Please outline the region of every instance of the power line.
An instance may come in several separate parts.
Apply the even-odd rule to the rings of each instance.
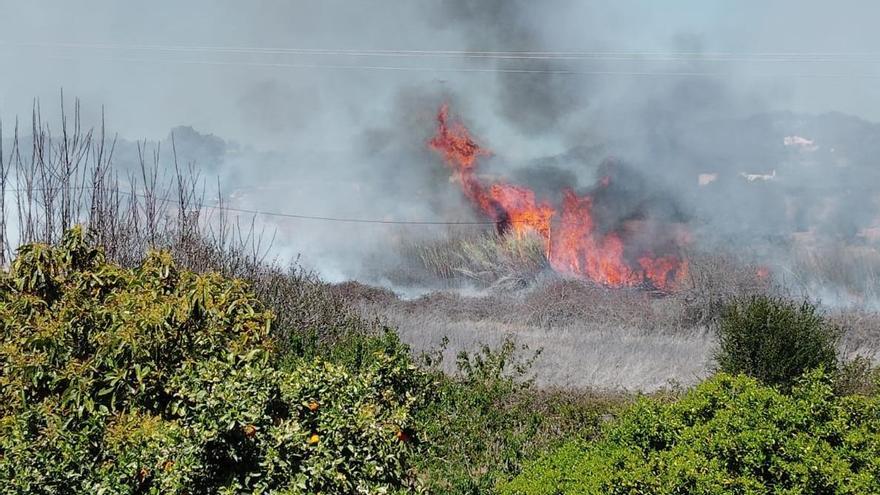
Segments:
[[[202,207],[235,212],[264,216],[287,218],[310,220],[349,223],[374,224],[405,225],[497,225],[503,222],[483,221],[435,221],[413,220],[388,220],[317,216],[265,211],[261,210],[248,209],[204,204],[197,204],[198,207]],[[120,193],[130,195],[134,193],[119,191]],[[167,200],[171,203],[175,200]]]
[[[628,50],[578,51],[505,51],[361,49],[306,48],[176,45],[97,43],[41,42],[17,42],[0,40],[0,45],[20,47],[147,51],[282,55],[314,55],[368,57],[414,57],[528,59],[535,59],[635,61],[715,61],[762,62],[880,62],[880,52],[744,52],[698,51]]]
[[[495,226],[524,223],[529,224],[528,220],[484,221],[451,221],[429,220],[394,220],[355,218],[297,214],[217,205],[199,202],[194,202],[193,207],[247,214],[258,216],[262,216],[293,219],[345,223],[370,224],[428,226]],[[66,189],[90,191],[100,190],[113,192],[128,196],[166,203],[180,203],[180,199],[170,198],[123,190],[119,188],[90,186],[65,186]],[[6,188],[4,192],[23,193],[29,189],[15,188]],[[29,191],[43,191],[51,189],[44,187],[34,187]]]
[[[516,68],[508,67],[445,67],[339,64],[272,63],[268,62],[228,61],[135,58],[123,57],[79,57],[59,55],[44,55],[44,58],[59,60],[173,64],[184,65],[253,67],[291,69],[309,69],[412,72],[439,73],[494,73],[572,75],[660,77],[718,77],[731,76],[732,72],[724,71],[657,71],[545,69]],[[777,73],[750,73],[749,76],[770,76],[804,78],[880,79],[880,73],[838,73],[781,72]],[[6,54],[6,56],[17,56],[21,54]]]
[[[262,216],[321,221],[348,223],[375,224],[403,225],[497,225],[505,222],[491,221],[445,221],[423,220],[396,220],[372,219],[308,215],[269,211],[216,205],[205,203],[195,202],[194,207],[241,213]],[[179,199],[174,199],[127,191],[117,188],[89,186],[66,186],[67,189],[88,190],[92,191],[100,189],[128,196],[139,197],[144,199],[166,203],[180,203]],[[18,193],[27,192],[27,189],[13,188],[4,191]],[[31,191],[46,190],[51,188],[32,188]]]
[[[423,220],[393,220],[322,216],[297,214],[214,205],[206,203],[194,202],[193,207],[203,208],[262,216],[307,220],[346,223],[398,225],[447,226],[494,226],[514,224],[529,224],[528,220],[484,221],[445,221]],[[122,190],[118,188],[87,186],[67,186],[68,189],[87,190],[100,190],[116,192],[123,195],[168,203],[180,203],[179,199],[169,198]],[[6,192],[26,193],[27,189],[5,189]],[[37,187],[30,190],[45,190],[50,189]],[[575,224],[579,222],[569,222]]]

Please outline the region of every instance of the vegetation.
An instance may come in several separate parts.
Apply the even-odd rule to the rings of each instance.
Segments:
[[[464,283],[499,290],[507,290],[526,287],[550,267],[545,252],[545,241],[535,234],[519,235],[500,235],[496,233],[474,233],[452,232],[450,238],[438,241],[412,242],[405,238],[396,246],[398,254],[406,267],[406,274],[392,273],[387,275],[404,283],[428,285],[455,285]]]
[[[7,493],[315,493],[393,492],[414,486],[408,463],[414,450],[413,416],[426,404],[430,378],[418,370],[394,339],[386,340],[390,352],[377,351],[354,372],[342,365],[318,359],[287,359],[282,368],[270,329],[273,316],[249,293],[246,284],[210,273],[200,275],[176,268],[167,253],[152,253],[136,268],[128,269],[105,261],[103,251],[89,247],[77,228],[68,232],[59,246],[25,245],[0,283],[0,337],[0,491]]]
[[[880,399],[861,396],[839,398],[835,396],[828,378],[820,368],[811,372],[787,395],[745,376],[734,377],[722,374],[702,384],[677,402],[642,399],[605,430],[602,440],[592,443],[570,442],[527,467],[520,475],[500,489],[505,494],[663,494],[878,493],[880,489]]]
[[[403,492],[421,489],[436,493],[610,493],[719,493],[777,488],[798,492],[861,493],[877,489],[880,409],[875,398],[840,393],[870,393],[876,371],[863,359],[847,363],[832,375],[817,367],[788,395],[744,377],[718,376],[674,402],[672,395],[642,399],[629,408],[629,396],[535,390],[527,376],[532,363],[512,341],[457,359],[458,372],[449,377],[439,371],[440,356],[424,356],[423,367],[416,366],[392,332],[376,334],[373,326],[344,311],[329,318],[336,296],[317,281],[294,272],[274,302],[306,297],[318,310],[310,314],[304,301],[288,303],[301,310],[302,331],[334,323],[348,329],[331,339],[306,339],[315,345],[279,346],[294,330],[272,331],[274,316],[242,281],[179,269],[167,253],[155,252],[131,269],[107,261],[104,252],[91,246],[75,228],[55,247],[37,244],[23,246],[3,279],[0,401],[0,475],[5,493],[198,493]],[[759,322],[826,323],[808,306],[797,306],[794,315],[773,313],[793,306],[778,299],[751,311]],[[802,336],[791,331],[779,333],[781,339]],[[603,427],[604,420],[619,414],[622,418]]]
[[[825,297],[837,299],[847,304],[859,301],[880,301],[880,246],[860,243],[850,243],[839,241],[827,241],[812,245],[793,245],[790,250],[792,262],[792,273],[797,283],[808,290],[821,289]]]
[[[733,374],[742,373],[753,377],[764,383],[788,390],[805,371],[820,367],[832,372],[837,369],[837,345],[842,331],[827,321],[814,305],[806,301],[799,304],[779,298],[764,296],[753,296],[745,300],[734,301],[726,306],[716,328],[719,343],[715,358],[721,371]]]
[[[537,352],[528,359],[521,358],[526,349],[507,339],[496,349],[485,346],[476,354],[461,353],[457,360],[457,373],[448,378],[438,380],[437,400],[424,410],[419,420],[429,441],[426,454],[417,461],[429,492],[461,494],[491,493],[499,481],[508,479],[519,471],[524,463],[549,448],[571,438],[591,438],[598,432],[601,419],[629,402],[629,397],[623,394],[597,394],[588,392],[537,390],[527,376]]]
[[[299,348],[300,354],[278,345],[272,313],[250,293],[247,284],[212,273],[201,274],[179,269],[165,252],[152,253],[137,267],[125,268],[107,261],[102,250],[90,246],[80,229],[73,229],[56,248],[40,244],[22,246],[9,271],[3,274],[0,409],[0,475],[3,493],[164,493],[313,492],[344,493],[424,489],[449,493],[483,493],[518,471],[522,463],[567,437],[586,438],[597,431],[600,418],[628,400],[625,396],[560,393],[535,390],[525,378],[532,360],[520,360],[512,340],[495,350],[485,346],[479,354],[458,356],[459,373],[448,378],[439,371],[439,357],[425,358],[424,368],[417,368],[392,332],[379,335],[349,333],[319,350]]]

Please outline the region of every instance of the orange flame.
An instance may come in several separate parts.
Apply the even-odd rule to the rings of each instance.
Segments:
[[[563,192],[561,214],[548,203],[537,200],[533,191],[525,187],[498,182],[487,186],[475,175],[478,157],[492,155],[476,143],[465,126],[459,122],[450,123],[448,105],[443,105],[437,114],[438,129],[428,146],[440,154],[451,168],[466,197],[497,224],[500,232],[522,235],[529,231],[537,232],[545,241],[547,259],[557,272],[585,278],[607,286],[632,286],[648,284],[661,289],[668,289],[685,276],[688,264],[675,253],[657,257],[649,252],[640,252],[633,258],[627,249],[624,238],[618,231],[598,233],[592,214],[593,198],[588,195],[580,196],[570,189]],[[600,186],[607,187],[611,178],[606,176],[600,180]]]
[[[551,218],[555,211],[549,204],[537,202],[533,191],[527,188],[499,183],[487,187],[474,175],[477,157],[492,155],[489,151],[482,148],[472,139],[467,129],[460,123],[456,122],[450,125],[448,118],[448,105],[443,105],[437,115],[438,127],[437,133],[429,143],[430,147],[441,154],[446,162],[450,165],[466,196],[494,221],[500,224],[502,231],[510,228],[518,234],[523,234],[531,228],[549,240]]]

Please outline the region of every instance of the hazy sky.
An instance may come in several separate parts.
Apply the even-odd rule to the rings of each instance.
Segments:
[[[726,74],[745,90],[760,88],[765,107],[815,113],[837,110],[880,121],[880,38],[875,24],[880,15],[880,1],[860,0],[834,2],[773,0],[767,1],[654,0],[534,2],[484,2],[500,5],[498,12],[471,13],[468,6],[480,2],[376,1],[176,1],[127,2],[116,0],[0,0],[0,52],[3,68],[0,78],[0,116],[27,115],[32,97],[54,104],[60,88],[82,99],[87,117],[104,105],[113,128],[130,137],[163,138],[173,125],[186,124],[233,139],[269,146],[303,138],[319,147],[332,147],[339,136],[324,137],[341,115],[354,125],[368,125],[376,110],[387,106],[400,85],[464,86],[478,95],[492,74],[449,72],[405,72],[390,70],[269,67],[260,64],[467,67],[467,62],[442,59],[238,54],[191,51],[196,47],[221,47],[404,50],[505,50],[498,36],[512,19],[532,30],[529,38],[518,37],[517,26],[510,27],[509,50],[572,51],[646,51],[731,52],[750,60],[757,54],[787,53],[787,61],[706,61],[699,70]],[[606,84],[626,83],[634,92],[655,85],[656,76],[608,75]],[[634,72],[665,70],[656,62],[630,61],[614,64],[613,71]],[[133,50],[135,45],[175,46],[179,51]],[[75,47],[62,44],[102,44],[116,48]],[[493,38],[481,44],[480,26]],[[815,59],[822,53],[822,61],[791,61],[792,57]],[[595,68],[587,61],[578,65],[578,71]],[[456,27],[471,23],[467,36]]]

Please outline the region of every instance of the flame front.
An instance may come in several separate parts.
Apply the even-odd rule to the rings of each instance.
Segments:
[[[545,241],[546,255],[553,269],[560,273],[587,278],[600,284],[617,287],[624,286],[649,285],[666,290],[686,275],[687,263],[676,253],[654,256],[650,251],[631,253],[621,233],[613,230],[600,234],[595,224],[592,210],[594,199],[591,195],[580,195],[570,189],[564,191],[560,211],[546,202],[536,200],[535,192],[526,187],[499,182],[487,185],[475,174],[478,158],[492,154],[477,144],[465,126],[459,122],[450,122],[448,105],[443,105],[437,114],[438,129],[429,143],[430,148],[439,153],[451,168],[466,197],[498,226],[499,231],[504,234],[522,235],[533,230]],[[598,187],[609,187],[610,177],[602,177]]]

